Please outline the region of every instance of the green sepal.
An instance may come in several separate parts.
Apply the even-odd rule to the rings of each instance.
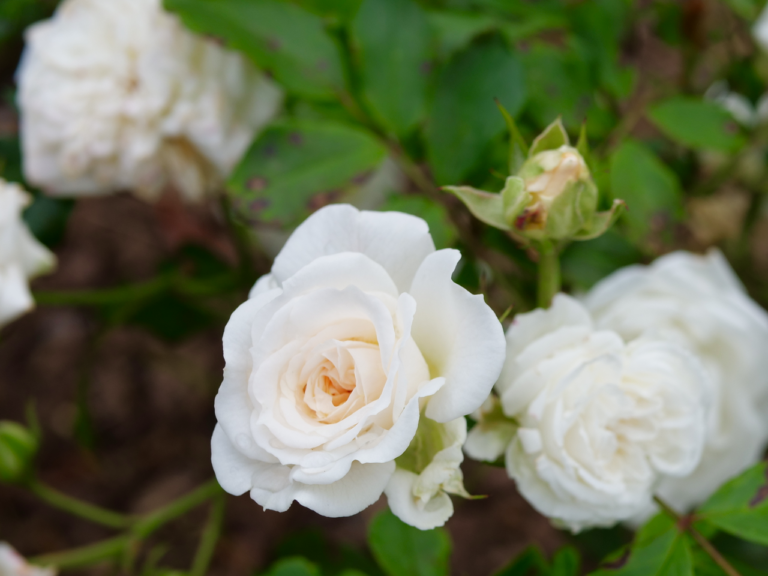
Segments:
[[[576,146],[577,151],[579,152],[584,159],[585,163],[589,164],[589,158],[590,152],[586,128],[586,121],[581,126],[578,140]]]
[[[504,218],[504,206],[502,194],[490,193],[467,186],[445,186],[441,189],[452,193],[462,201],[476,218],[487,224],[502,230],[511,230]]]
[[[511,174],[516,174],[525,161],[528,155],[528,146],[518,129],[514,120],[498,99],[494,100],[504,119],[510,134],[509,170]]]
[[[598,190],[591,181],[579,180],[569,184],[561,194],[556,197],[549,208],[545,226],[545,238],[558,240],[571,238],[582,230],[591,226],[593,216],[597,205],[598,197]]]
[[[562,146],[566,146],[570,145],[569,137],[563,125],[560,116],[555,121],[550,124],[540,135],[535,138],[530,148],[529,155],[531,157],[543,151],[558,149]]]
[[[588,240],[596,238],[600,236],[608,230],[618,219],[622,215],[626,209],[626,203],[622,200],[616,199],[609,210],[595,213],[590,226],[586,227],[573,237],[574,240]]]
[[[531,200],[531,194],[526,191],[524,181],[520,178],[515,176],[511,176],[506,179],[505,186],[501,192],[503,207],[503,217],[509,228],[513,227],[516,219],[524,210]]]

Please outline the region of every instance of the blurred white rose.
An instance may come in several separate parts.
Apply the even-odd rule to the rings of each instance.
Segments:
[[[649,266],[631,266],[618,271],[597,284],[584,300],[600,328],[614,330],[627,340],[647,333],[685,346],[700,358],[714,383],[714,401],[710,419],[707,445],[699,466],[685,478],[664,480],[657,492],[678,510],[686,510],[708,498],[719,486],[760,459],[768,441],[768,314],[752,301],[720,252],[712,249],[706,256],[677,252],[658,259]]]
[[[252,498],[267,509],[285,511],[294,500],[321,514],[335,517],[355,514],[376,501],[394,476],[397,458],[405,453],[417,433],[421,417],[445,424],[477,409],[488,395],[504,363],[504,339],[500,324],[481,296],[473,296],[450,280],[460,254],[454,250],[436,250],[424,220],[398,212],[362,212],[348,205],[332,205],[319,210],[298,227],[276,259],[271,273],[258,281],[249,299],[234,312],[224,332],[225,373],[215,406],[218,423],[212,438],[212,462],[220,485],[231,494],[250,492]],[[438,464],[422,475],[422,485],[412,493],[415,508],[427,514],[434,511],[429,501],[451,490],[452,480],[432,471]],[[402,519],[417,523],[410,514]]]
[[[30,198],[19,185],[10,183],[0,179],[0,327],[34,307],[34,302],[28,286],[28,280],[32,277],[50,270],[55,264],[55,256],[35,239],[22,219],[22,211],[29,204]]]
[[[593,526],[608,526],[636,515],[649,507],[657,481],[661,475],[686,476],[698,463],[705,439],[707,374],[695,357],[674,343],[641,339],[627,344],[615,332],[594,330],[588,311],[573,298],[559,294],[550,309],[518,315],[507,333],[507,359],[496,387],[505,414],[516,421],[520,428],[506,451],[506,467],[521,493],[538,511],[574,531]]]
[[[765,7],[753,25],[752,32],[753,37],[758,45],[763,51],[768,52],[768,6]]]
[[[196,200],[219,185],[247,148],[257,131],[275,114],[281,101],[281,91],[238,54],[222,48],[210,40],[192,34],[173,16],[161,10],[160,0],[63,0],[52,19],[32,25],[26,32],[27,45],[17,75],[25,174],[28,181],[55,195],[96,195],[130,188],[151,199],[157,197],[166,185],[175,186],[187,199]]]
[[[16,552],[11,546],[4,542],[0,542],[0,576],[56,576],[56,570],[52,568],[44,568],[33,566],[27,563],[25,559]]]

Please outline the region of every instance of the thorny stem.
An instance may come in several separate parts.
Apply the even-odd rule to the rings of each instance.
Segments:
[[[678,526],[685,529],[697,543],[728,576],[742,576],[717,550],[703,535],[694,528],[692,522],[687,521],[682,517],[664,501],[657,496],[653,496],[655,501],[662,510],[677,522]]]

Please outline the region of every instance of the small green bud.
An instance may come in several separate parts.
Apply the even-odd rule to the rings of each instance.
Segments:
[[[20,483],[27,479],[32,469],[32,463],[38,448],[38,442],[34,435],[24,427],[14,422],[2,421],[0,425],[0,482],[13,483]]]
[[[597,213],[598,191],[584,158],[579,149],[570,146],[567,133],[558,119],[533,141],[528,159],[521,165],[517,174],[508,178],[504,188],[499,195],[464,186],[444,188],[459,197],[476,217],[490,225],[512,232],[516,235],[529,240],[583,240],[599,236],[616,220],[624,203],[618,200],[608,212]]]

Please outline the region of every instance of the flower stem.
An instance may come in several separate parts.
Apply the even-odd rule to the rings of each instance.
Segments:
[[[205,576],[221,532],[224,519],[226,500],[223,492],[214,497],[208,519],[190,570],[189,576]]]
[[[141,518],[135,525],[132,532],[140,538],[146,538],[152,533],[164,524],[182,515],[213,497],[223,493],[216,480],[211,480],[197,489],[162,508]]]
[[[653,496],[655,501],[662,510],[677,522],[678,526],[683,526],[685,529],[697,543],[728,576],[742,576],[697,529],[693,528],[693,523],[684,519],[664,501],[657,496]]]
[[[123,535],[102,541],[94,544],[72,549],[64,552],[55,553],[38,556],[29,559],[31,563],[42,566],[54,566],[59,569],[76,568],[91,565],[102,560],[112,558],[122,553],[131,540],[128,536]]]
[[[127,528],[131,523],[131,518],[82,501],[64,494],[34,479],[28,486],[29,490],[41,499],[52,506],[98,524],[117,529]]]
[[[542,240],[537,246],[539,255],[538,270],[538,281],[537,302],[539,307],[544,308],[548,308],[553,298],[561,289],[561,279],[559,257],[558,251],[555,245],[549,240]]]

